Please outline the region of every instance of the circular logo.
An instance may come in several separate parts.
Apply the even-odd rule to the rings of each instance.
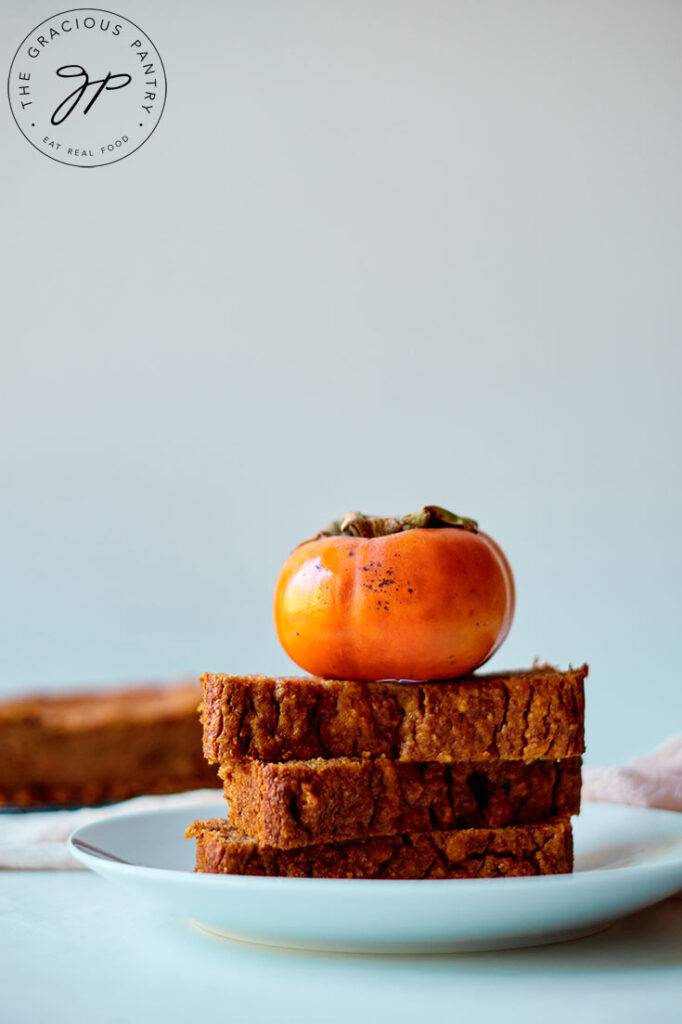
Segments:
[[[26,138],[36,149],[58,162],[83,167],[99,166],[116,162],[136,151],[153,133],[163,112],[166,95],[166,76],[161,57],[149,37],[131,21],[112,12],[95,8],[80,8],[57,14],[40,23],[21,43],[11,65],[8,82],[9,101],[16,123]]]

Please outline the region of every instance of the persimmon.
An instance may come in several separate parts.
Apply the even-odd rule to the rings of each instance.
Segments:
[[[390,679],[423,680],[452,678],[469,673],[488,660],[506,638],[513,618],[515,598],[512,571],[504,554],[494,540],[479,530],[476,522],[434,506],[426,506],[419,512],[397,519],[383,519],[352,512],[294,550],[280,572],[274,595],[274,623],[282,646],[295,663],[309,673],[323,677],[363,680]]]

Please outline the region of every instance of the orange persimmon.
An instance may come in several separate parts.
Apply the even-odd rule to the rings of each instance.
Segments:
[[[503,552],[490,537],[479,531],[476,523],[435,506],[427,506],[419,512],[399,519],[379,519],[351,513],[293,551],[281,570],[274,595],[274,617],[278,637],[287,654],[305,671],[322,677],[363,680],[392,679],[426,680],[452,678],[471,672],[492,656],[508,634],[514,611],[514,584],[511,569]]]

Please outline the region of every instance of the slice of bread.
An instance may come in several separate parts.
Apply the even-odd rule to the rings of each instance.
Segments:
[[[266,762],[244,759],[227,761],[221,768],[232,827],[260,843],[282,849],[413,832],[526,824],[578,813],[580,805],[581,760],[577,757],[558,761],[539,760],[530,763],[507,761],[469,763],[407,762],[387,758],[365,759],[340,758],[282,762]]]
[[[443,762],[556,760],[581,756],[584,750],[584,681],[588,670],[586,665],[563,671],[544,665],[531,670],[476,675],[449,681],[418,683],[324,680],[313,677],[292,678],[244,677],[207,673],[202,678],[204,697],[202,709],[204,755],[210,762],[223,763],[236,756],[273,761],[339,757],[390,757],[404,761],[438,761]]]
[[[161,794],[221,785],[215,768],[208,765],[202,755],[198,708],[202,691],[195,679],[156,686],[107,687],[97,691],[38,695],[0,701],[0,805],[37,806],[95,805],[145,794]]]
[[[234,831],[225,819],[194,822],[187,830],[186,837],[197,839],[196,871],[204,873],[330,878],[433,879],[456,878],[484,878],[569,873],[572,869],[572,836],[570,822],[559,819],[539,825],[512,826],[507,828],[442,831],[371,838],[363,842],[310,846],[298,849],[282,850],[255,842]]]

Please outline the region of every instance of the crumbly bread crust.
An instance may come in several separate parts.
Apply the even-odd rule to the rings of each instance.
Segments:
[[[585,666],[563,672],[546,665],[525,671],[477,675],[444,682],[413,683],[324,680],[314,677],[293,678],[243,677],[209,673],[203,675],[204,700],[202,708],[204,754],[208,761],[222,763],[235,756],[272,761],[341,757],[388,757],[405,761],[436,761],[559,760],[584,753],[584,680],[589,669]]]
[[[219,785],[216,770],[205,763],[201,748],[201,728],[197,713],[201,692],[195,680],[161,686],[143,686],[58,695],[45,694],[0,702],[0,805],[94,805],[148,793],[166,793]]]
[[[423,833],[371,838],[363,842],[313,846],[285,851],[259,844],[235,832],[224,818],[195,822],[187,829],[186,837],[197,839],[196,871],[206,873],[331,878],[434,879],[451,878],[474,878],[569,873],[572,869],[572,835],[569,821],[557,820],[539,825],[514,826],[501,829],[480,829]]]
[[[338,758],[274,763],[249,760],[230,760],[219,769],[224,785],[232,827],[260,843],[283,849],[406,833],[531,823],[578,813],[580,805],[581,758],[527,763],[506,761],[462,764],[402,762],[387,758],[367,759]]]

